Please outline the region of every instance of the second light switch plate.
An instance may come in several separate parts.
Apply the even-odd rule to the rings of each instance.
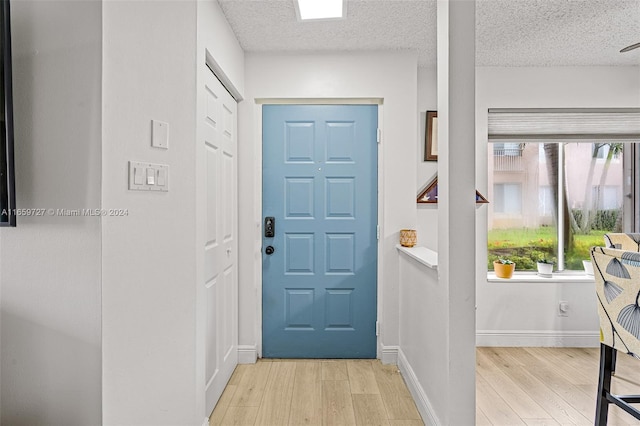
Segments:
[[[152,120],[152,141],[151,145],[154,147],[164,149],[168,149],[168,141],[169,127],[168,123],[156,120]]]

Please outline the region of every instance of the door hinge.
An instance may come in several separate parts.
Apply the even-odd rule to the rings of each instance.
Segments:
[[[377,128],[377,139],[376,139],[378,144],[382,143],[381,142],[381,129],[379,128]]]
[[[380,326],[379,321],[376,321],[375,326],[376,336],[379,336],[380,334]]]
[[[380,238],[380,225],[377,225],[376,228],[376,237],[378,241]]]

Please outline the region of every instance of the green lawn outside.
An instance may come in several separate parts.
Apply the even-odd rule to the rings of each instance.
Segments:
[[[488,270],[493,270],[493,261],[499,258],[508,258],[516,263],[516,270],[536,270],[536,262],[543,257],[556,261],[556,230],[552,227],[541,227],[536,229],[525,229],[521,228],[507,229],[497,229],[488,231]],[[574,244],[565,255],[565,270],[583,270],[582,260],[589,260],[589,247],[594,246],[604,246],[603,235],[609,231],[595,230],[585,235],[574,235]]]

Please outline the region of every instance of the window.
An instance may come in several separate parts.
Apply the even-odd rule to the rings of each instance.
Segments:
[[[640,228],[640,197],[636,197],[640,183],[640,153],[637,144],[640,140],[640,108],[591,108],[555,109],[518,108],[512,109],[489,109],[488,114],[488,140],[490,145],[488,160],[488,186],[494,193],[489,192],[488,229],[488,267],[492,270],[492,261],[498,257],[507,257],[517,263],[516,270],[536,270],[536,260],[542,257],[553,258],[557,270],[582,270],[582,260],[589,259],[589,246],[603,245],[603,235],[608,232],[638,232]],[[504,199],[510,191],[504,184],[520,184],[520,202],[519,209]],[[519,157],[498,156],[496,151],[515,147],[519,146]]]
[[[602,142],[600,143],[593,143],[594,157],[600,160],[605,161],[609,160],[615,162],[620,161],[620,152],[616,149],[617,143],[610,143]]]
[[[623,157],[632,144],[603,142],[598,144],[553,142],[512,144],[521,148],[522,165],[519,171],[506,171],[494,158],[494,149],[489,149],[489,181],[493,190],[488,218],[488,269],[493,270],[492,261],[499,257],[506,257],[516,262],[518,270],[536,270],[536,261],[541,258],[553,259],[557,270],[582,270],[582,261],[589,258],[589,247],[603,244],[603,235],[607,232],[622,232],[623,220],[623,186],[624,178]]]
[[[598,159],[603,159],[603,160],[607,158],[609,151],[609,144],[595,143],[593,143],[594,156]]]
[[[592,186],[592,195],[593,205],[602,210],[618,210],[622,208],[622,195],[621,186],[609,185],[603,186]]]
[[[494,184],[494,213],[513,214],[520,214],[522,210],[522,188],[520,183],[502,183],[498,184]]]

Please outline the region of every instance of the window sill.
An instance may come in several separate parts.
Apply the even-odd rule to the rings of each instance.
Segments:
[[[509,279],[497,278],[493,272],[489,272],[487,275],[487,282],[495,283],[504,282],[529,283],[533,282],[540,283],[558,283],[562,282],[579,283],[593,283],[595,278],[591,275],[587,275],[583,273],[574,273],[570,274],[566,273],[554,273],[551,278],[542,277],[534,272],[528,273],[524,272],[520,273],[516,273]]]

